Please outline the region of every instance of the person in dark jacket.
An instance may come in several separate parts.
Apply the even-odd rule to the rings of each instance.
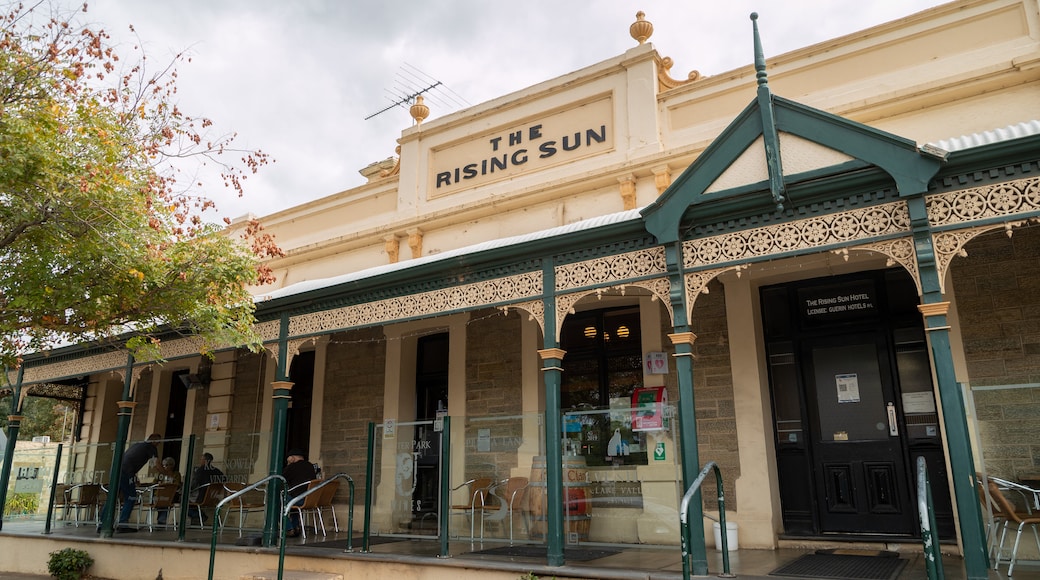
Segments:
[[[203,500],[202,496],[207,485],[215,483],[222,483],[226,481],[226,476],[221,470],[212,464],[214,459],[213,455],[206,451],[202,456],[198,465],[193,471],[191,479],[189,497],[191,502],[199,502]],[[189,517],[192,524],[198,523],[198,517],[195,511],[189,511]],[[207,510],[200,510],[202,516],[201,523],[205,523],[208,519],[208,515]]]
[[[298,448],[292,448],[287,453],[286,465],[282,472],[282,476],[286,479],[286,488],[291,499],[305,492],[307,488],[306,484],[317,478],[317,472],[313,464],[308,461],[305,452]],[[300,535],[301,524],[298,512],[294,511],[290,514],[290,521],[286,533],[286,537],[295,537]]]
[[[158,459],[158,442],[163,438],[156,433],[149,436],[146,441],[139,442],[132,445],[125,451],[121,462],[118,489],[123,498],[123,502],[119,517],[117,531],[122,532],[134,532],[138,529],[127,526],[129,519],[137,501],[137,472],[147,464],[152,463],[161,474],[171,476],[175,473],[170,471],[164,466],[154,461]]]

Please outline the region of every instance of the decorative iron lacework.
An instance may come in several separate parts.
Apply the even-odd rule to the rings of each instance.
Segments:
[[[314,343],[318,342],[319,337],[309,337],[307,338],[287,340],[286,363],[286,369],[291,368],[292,360],[296,355],[300,354],[300,348],[309,342]],[[275,341],[274,343],[268,344],[264,347],[270,355],[272,361],[279,361],[280,343]]]
[[[289,326],[289,336],[308,335],[449,312],[510,302],[541,295],[543,288],[542,272],[534,271],[517,275],[416,294],[312,313],[291,318]]]
[[[511,308],[521,310],[527,313],[530,319],[536,322],[544,335],[545,330],[544,311],[544,302],[541,300],[535,300],[533,301],[527,301],[500,307],[501,310],[505,311]]]
[[[280,322],[276,320],[259,323],[254,327],[263,342],[278,340],[279,336]]]
[[[635,251],[555,267],[555,288],[558,292],[607,283],[611,283],[658,274],[665,274],[667,270],[664,247],[659,246]]]
[[[1019,214],[1040,210],[1040,176],[1030,178],[998,183],[951,192],[928,195],[926,199],[929,222],[934,227],[953,225],[984,219],[1015,216]]]
[[[40,383],[25,387],[25,392],[30,396],[40,397],[72,401],[79,401],[83,399],[86,388],[86,385],[73,385],[53,383]],[[13,387],[0,388],[0,398],[13,395]]]
[[[754,227],[764,227],[785,223],[797,217],[820,216],[860,208],[874,207],[881,204],[899,201],[897,191],[892,188],[883,188],[874,190],[850,194],[844,198],[823,200],[789,208],[780,213],[773,211],[758,214],[746,215],[717,222],[692,225],[686,232],[684,237],[691,239],[721,235]]]
[[[656,279],[631,282],[629,284],[635,286],[641,287],[649,291],[654,298],[661,301],[665,306],[668,312],[669,320],[674,323],[674,314],[670,298],[670,281],[666,278],[656,278]]]
[[[998,224],[992,224],[965,229],[940,232],[933,234],[933,246],[935,250],[936,263],[940,284],[940,291],[945,293],[946,285],[946,276],[953,259],[958,256],[965,257],[969,254],[963,247],[973,239],[983,234],[996,230],[1004,230],[1010,238],[1013,233],[1013,228],[1025,225],[1029,220],[1017,220]],[[1032,221],[1040,222],[1040,218],[1031,218]]]
[[[914,280],[919,294],[921,290],[921,284],[916,254],[912,237],[899,238],[833,250],[834,253],[843,256],[847,261],[849,251],[867,251],[880,253],[888,257],[888,267],[898,263],[906,269]],[[748,268],[749,264],[741,264],[728,267],[699,271],[687,274],[685,278],[685,288],[687,299],[688,319],[691,319],[695,301],[699,295],[709,293],[707,287],[710,282],[726,271],[734,270],[739,277],[741,271]]]
[[[696,299],[702,294],[709,294],[708,284],[714,279],[726,271],[735,270],[739,276],[740,272],[749,266],[746,264],[726,267],[689,273],[685,275],[684,280],[686,295],[687,320],[692,320],[692,313]]]
[[[901,201],[837,213],[683,242],[684,264],[685,268],[696,268],[736,261],[756,258],[888,235],[908,232],[910,228],[908,209],[905,203]]]
[[[555,338],[559,341],[563,322],[566,316],[574,313],[573,306],[583,298],[592,295],[599,295],[610,289],[620,290],[623,296],[626,286],[636,286],[648,290],[653,298],[661,300],[666,305],[670,319],[674,322],[674,317],[669,298],[670,284],[667,278],[655,279],[629,282],[609,288],[601,288],[556,296],[555,302],[556,306],[556,319]]]
[[[1023,214],[1040,210],[1040,176],[992,184],[950,192],[929,195],[926,199],[929,221],[933,228],[963,224],[978,220],[1015,217]],[[989,224],[970,228],[933,233],[932,237],[941,291],[945,293],[946,275],[955,256],[967,256],[964,246],[975,237],[997,229],[1004,229],[1010,238],[1013,229],[1027,222],[1020,219],[1003,223]]]
[[[163,341],[160,345],[160,353],[162,358],[167,360],[200,354],[203,343],[202,338],[190,336],[169,341]]]
[[[329,310],[343,307],[356,306],[397,298],[401,298],[458,287],[462,283],[472,284],[525,274],[531,271],[541,271],[542,265],[541,260],[524,260],[524,261],[478,270],[467,270],[442,276],[436,279],[406,284],[397,284],[374,289],[368,292],[325,301],[304,312],[292,313],[293,318],[314,312],[314,308]],[[277,328],[274,336],[277,337]]]
[[[123,370],[127,362],[127,351],[119,350],[86,357],[56,362],[36,367],[26,367],[23,376],[23,384],[35,383],[62,377],[88,375],[102,370],[115,369]]]
[[[922,291],[919,268],[914,243],[912,237],[904,237],[834,250],[835,254],[841,255],[847,261],[849,251],[867,251],[879,253],[888,257],[886,265],[890,267],[898,263],[913,277],[919,295]]]

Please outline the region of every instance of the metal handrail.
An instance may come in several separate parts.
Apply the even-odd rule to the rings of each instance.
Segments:
[[[215,557],[217,541],[217,534],[219,530],[220,516],[220,509],[226,504],[250,491],[252,491],[265,484],[269,481],[277,479],[282,481],[284,493],[285,478],[279,474],[272,474],[222,499],[214,509],[213,528],[211,540],[210,560],[209,565],[208,579],[212,580],[214,575]]]
[[[917,483],[918,509],[920,521],[921,536],[927,572],[929,580],[939,580],[945,578],[938,539],[931,487],[927,471],[926,459],[922,456],[917,458]]]
[[[319,491],[325,486],[338,479],[346,479],[349,487],[348,541],[346,552],[353,552],[352,543],[353,532],[352,530],[353,520],[355,485],[353,479],[348,475],[341,472],[323,481],[318,485],[303,492],[286,503],[282,513],[283,519],[280,532],[279,549],[278,580],[283,580],[286,532],[288,520],[292,507],[311,494]]]
[[[714,470],[717,486],[721,533],[720,539],[722,544],[723,572],[719,577],[730,578],[736,577],[730,572],[728,545],[728,530],[726,526],[725,504],[723,482],[719,468],[714,461],[710,461],[704,467],[684,495],[680,507],[680,519],[681,547],[683,571],[683,580],[689,580],[691,576],[689,561],[689,547],[691,535],[689,517],[689,509],[691,501],[701,485],[709,470]]]

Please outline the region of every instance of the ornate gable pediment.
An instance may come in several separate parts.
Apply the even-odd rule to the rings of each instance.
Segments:
[[[661,243],[675,242],[681,238],[680,225],[703,213],[719,214],[722,207],[729,218],[739,218],[741,211],[760,214],[764,206],[773,205],[780,211],[787,202],[788,184],[834,176],[865,167],[877,168],[891,177],[900,196],[922,195],[944,160],[944,155],[919,149],[914,141],[771,94],[769,87],[756,24],[754,29],[758,91],[756,97],[679,177],[652,203],[641,211],[647,230]],[[785,154],[793,156],[785,168]]]

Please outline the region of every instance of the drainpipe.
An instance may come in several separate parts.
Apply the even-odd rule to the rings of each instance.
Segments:
[[[283,313],[281,317],[277,354],[276,379],[272,384],[273,410],[273,420],[269,461],[269,476],[280,474],[284,456],[285,439],[287,428],[287,416],[293,383],[288,380],[288,341],[289,313]],[[264,547],[272,547],[282,515],[279,510],[280,486],[272,483],[267,489],[267,505],[262,543]]]
[[[11,413],[8,417],[8,438],[4,453],[2,469],[0,469],[0,530],[2,530],[4,505],[6,507],[6,498],[13,462],[13,456],[20,427],[20,423],[23,418],[21,414],[21,391],[24,372],[24,362],[18,369],[16,382],[13,389]]]

